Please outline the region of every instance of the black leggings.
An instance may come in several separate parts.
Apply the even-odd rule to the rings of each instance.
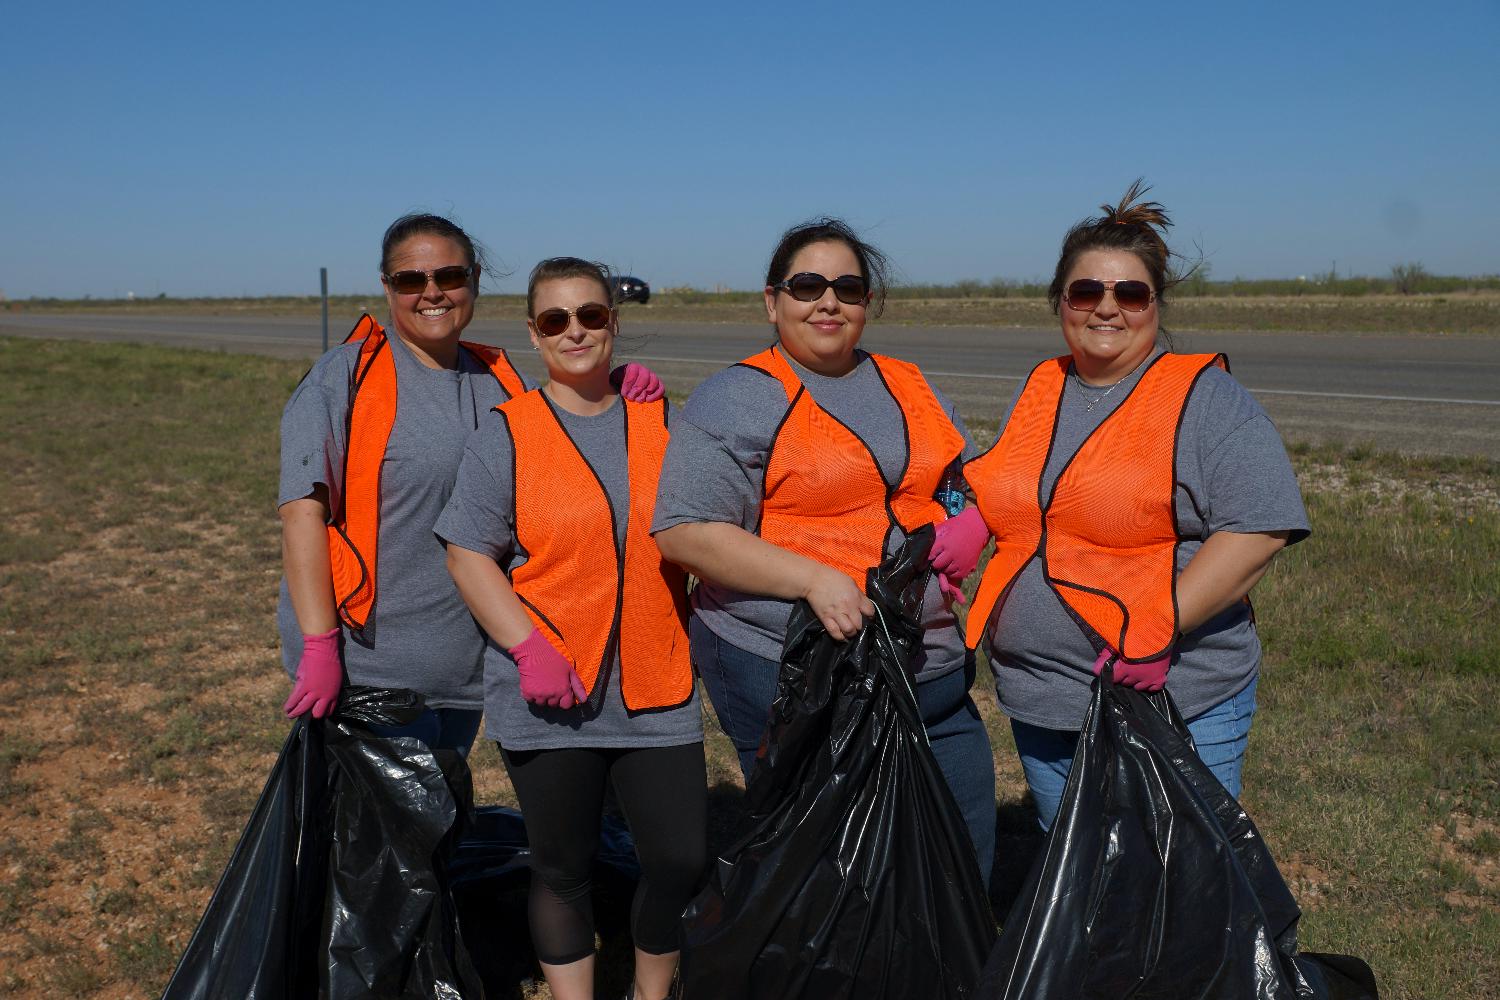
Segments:
[[[595,953],[591,866],[598,843],[606,777],[610,779],[631,831],[642,872],[632,905],[632,931],[635,947],[651,955],[678,951],[680,916],[695,892],[706,863],[706,772],[702,742],[678,746],[631,749],[575,748],[501,753],[520,802],[531,850],[532,877],[529,898],[529,925],[538,959],[562,966]]]

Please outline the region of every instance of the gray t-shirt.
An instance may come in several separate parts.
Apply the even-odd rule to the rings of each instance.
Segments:
[[[755,532],[759,522],[766,457],[790,404],[781,381],[753,368],[736,364],[709,377],[692,393],[674,429],[664,465],[652,529],[654,533],[681,523],[723,522]],[[843,377],[821,376],[787,359],[816,403],[857,433],[870,448],[887,484],[901,475],[907,461],[906,435],[901,410],[867,354],[862,353],[858,365]],[[693,591],[693,613],[722,640],[765,659],[780,660],[793,602],[740,592],[706,579]],[[947,608],[935,579],[928,588],[924,610],[924,646],[913,665],[923,681],[932,680],[963,667],[967,655],[953,612]],[[964,438],[964,460],[978,452],[953,404],[934,390],[936,397]],[[906,537],[899,527],[890,533],[889,548],[895,549]]]
[[[366,630],[357,633],[344,629],[344,663],[351,684],[408,688],[422,694],[431,707],[481,707],[483,636],[447,572],[445,550],[431,531],[452,490],[464,444],[482,414],[508,397],[489,369],[466,351],[459,351],[459,371],[428,369],[393,332],[386,340],[397,370],[397,409],[380,474],[380,520],[375,603]],[[361,345],[354,343],[337,347],[318,360],[286,404],[281,423],[281,468],[278,505],[310,496],[317,484],[327,485],[335,507],[343,479],[350,381]],[[301,656],[302,634],[283,579],[278,614],[285,668],[293,676]]]
[[[1181,572],[1209,535],[1220,530],[1245,533],[1290,531],[1293,543],[1310,533],[1296,478],[1275,427],[1256,400],[1228,373],[1214,367],[1203,373],[1188,398],[1178,439],[1175,511],[1178,533],[1177,573]],[[1024,566],[1005,601],[992,616],[984,636],[994,672],[1000,706],[1010,717],[1041,727],[1066,730],[1080,729],[1088,705],[1096,650],[1044,579],[1039,557]],[[1240,601],[1180,640],[1166,684],[1184,717],[1191,718],[1237,694],[1256,676],[1262,650],[1247,606]],[[1144,364],[1087,413],[1087,405],[1099,392],[1084,393],[1071,376],[1066,381],[1052,450],[1043,477],[1044,496],[1089,434],[1128,397],[1146,368]],[[999,426],[1002,433],[1021,392],[1017,389]]]
[[[565,710],[530,704],[520,695],[518,671],[508,653],[491,640],[484,651],[486,735],[512,751],[574,747],[660,747],[693,743],[702,740],[701,714],[696,685],[687,703],[664,709],[629,711],[622,700],[616,631],[610,638],[611,650],[605,683],[596,683],[586,706]],[[447,543],[493,558],[508,573],[525,562],[514,535],[514,447],[503,416],[494,412],[485,415],[467,442],[454,490],[433,531]],[[600,415],[580,416],[554,406],[566,432],[602,482],[615,511],[616,546],[623,542],[630,496],[625,444],[624,403],[618,402]],[[568,494],[558,493],[559,517],[568,518]],[[675,411],[669,411],[669,425],[674,434],[679,423]],[[591,509],[577,516],[594,516]]]

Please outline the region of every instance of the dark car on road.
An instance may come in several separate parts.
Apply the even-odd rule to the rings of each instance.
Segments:
[[[636,277],[630,276],[618,276],[613,279],[613,294],[615,303],[635,302],[643,304],[649,302],[650,290],[648,283]]]

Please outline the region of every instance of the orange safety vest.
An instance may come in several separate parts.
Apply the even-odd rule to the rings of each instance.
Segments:
[[[650,531],[662,465],[668,441],[667,400],[640,404],[623,399],[629,491],[628,510],[616,511],[597,473],[577,449],[546,396],[536,389],[496,407],[508,423],[514,449],[515,533],[517,548],[529,559],[510,574],[511,584],[535,625],[570,660],[590,693],[603,668],[611,634],[618,628],[620,684],[625,704],[631,710],[668,707],[685,703],[692,693],[693,676],[688,643],[686,573],[663,558]],[[623,551],[616,543],[616,523],[626,518]]]
[[[396,369],[385,331],[368,313],[361,317],[343,343],[361,342],[360,352],[351,381],[346,428],[346,454],[337,510],[333,511],[327,529],[335,602],[341,622],[353,631],[366,628],[375,601],[380,513],[380,474],[388,442],[395,420],[397,401]],[[525,392],[523,380],[503,349],[461,341],[460,345],[488,368],[509,398]]]
[[[917,367],[894,358],[870,354],[880,378],[901,409],[908,445],[906,466],[896,487],[887,484],[870,448],[859,435],[817,404],[779,348],[774,346],[740,363],[779,379],[791,404],[774,436],[766,460],[758,535],[768,542],[846,573],[863,591],[868,570],[883,560],[889,533],[898,526],[908,532],[944,519],[946,512],[933,497],[947,468],[962,454],[964,440]]]
[[[1177,436],[1187,398],[1200,376],[1211,367],[1229,368],[1224,354],[1183,355],[1166,353],[1151,363],[1127,397],[1086,439],[1058,477],[1050,496],[1041,495],[1042,476],[1051,452],[1071,356],[1044,361],[1033,370],[995,447],[965,465],[965,478],[974,491],[980,511],[997,544],[969,613],[965,639],[970,649],[976,646],[994,611],[1031,557],[1041,556],[1046,581],[1074,618],[1088,631],[1132,662],[1146,662],[1167,655],[1177,635],[1175,485]]]

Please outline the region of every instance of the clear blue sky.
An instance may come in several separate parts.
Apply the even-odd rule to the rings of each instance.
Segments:
[[[1203,247],[1216,278],[1292,276],[1328,270],[1385,275],[1393,263],[1416,260],[1439,273],[1500,273],[1500,3],[1457,1],[1423,7],[1395,3],[1145,4],[719,4],[133,3],[9,4],[0,23],[0,92],[8,97],[0,139],[0,287],[8,296],[312,294],[322,265],[335,293],[375,290],[380,233],[394,216],[418,208],[452,214],[516,274],[492,287],[515,290],[537,258],[564,253],[600,258],[663,286],[756,288],[774,238],[789,224],[816,213],[840,214],[868,234],[913,282],[1047,274],[1065,228],[1144,174],[1177,222],[1174,245]]]

